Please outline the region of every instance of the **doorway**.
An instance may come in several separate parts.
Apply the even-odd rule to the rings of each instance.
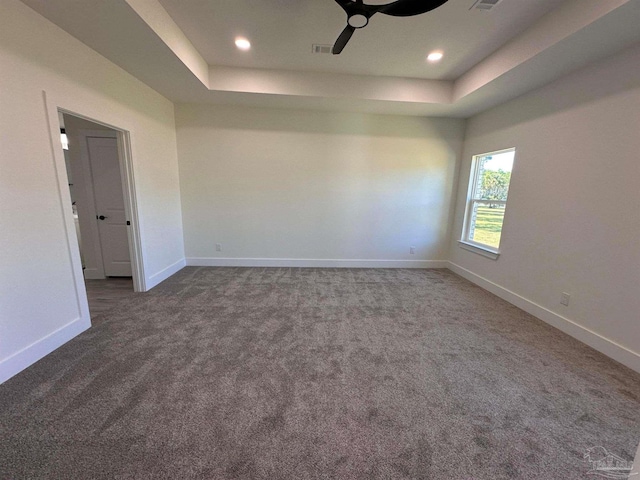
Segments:
[[[58,110],[61,131],[66,135],[67,142],[62,142],[75,230],[85,284],[95,290],[103,285],[108,292],[116,279],[119,285],[129,285],[129,291],[144,291],[141,281],[140,263],[135,234],[136,219],[131,165],[128,158],[128,136],[125,132],[66,111]]]

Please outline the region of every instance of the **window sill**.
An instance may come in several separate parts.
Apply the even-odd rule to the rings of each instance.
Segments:
[[[500,257],[500,252],[488,249],[488,248],[477,245],[460,240],[458,242],[460,247],[466,250],[483,256],[491,259],[496,260]]]

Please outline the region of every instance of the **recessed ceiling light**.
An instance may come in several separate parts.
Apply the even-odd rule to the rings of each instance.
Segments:
[[[427,56],[427,60],[430,62],[436,62],[440,61],[443,57],[443,53],[439,51],[436,51],[432,52]]]
[[[251,43],[246,38],[242,37],[239,37],[235,39],[235,45],[236,45],[238,49],[245,51],[249,50],[251,47]]]

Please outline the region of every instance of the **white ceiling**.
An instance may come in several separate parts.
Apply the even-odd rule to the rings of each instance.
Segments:
[[[209,64],[241,67],[331,72],[352,74],[437,79],[455,79],[565,0],[503,0],[491,12],[470,9],[476,0],[451,0],[433,11],[414,17],[393,17],[380,14],[374,15],[368,26],[356,32],[341,55],[324,55],[312,54],[312,44],[333,44],[346,24],[346,15],[340,6],[333,0],[159,0],[163,6]],[[233,40],[237,36],[244,36],[251,40],[253,48],[247,53],[236,50]],[[427,53],[433,50],[442,50],[446,56],[438,65],[430,64],[425,61]],[[370,4],[381,3],[369,0]]]
[[[539,87],[590,63],[640,43],[640,0],[502,0],[492,12],[469,10],[475,0],[452,0],[430,13],[405,19],[376,14],[368,26],[357,32],[340,56],[311,54],[312,43],[332,44],[346,24],[346,16],[334,0],[25,0],[21,1],[174,102],[230,104],[284,108],[319,109],[391,114],[467,117]],[[238,34],[248,37],[254,46],[249,53],[236,50],[233,41]],[[436,66],[424,62],[426,53],[434,49],[444,50],[445,58]]]

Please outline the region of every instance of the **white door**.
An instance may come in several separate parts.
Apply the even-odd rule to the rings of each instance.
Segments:
[[[116,138],[92,137],[87,137],[88,152],[95,200],[96,218],[104,268],[104,276],[119,276],[130,277],[132,274],[124,200],[119,162],[117,142]]]

